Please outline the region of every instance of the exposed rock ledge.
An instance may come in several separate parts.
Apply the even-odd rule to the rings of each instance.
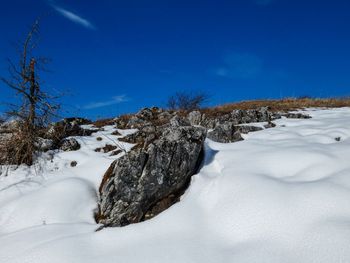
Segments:
[[[164,129],[159,139],[157,139],[144,148],[139,148],[130,152],[113,163],[104,176],[103,180],[100,187],[100,195],[99,212],[96,218],[98,222],[108,226],[122,226],[139,222],[154,216],[167,208],[177,201],[189,184],[191,176],[196,173],[203,158],[203,145],[206,135],[206,130],[200,127],[184,126],[168,127]]]

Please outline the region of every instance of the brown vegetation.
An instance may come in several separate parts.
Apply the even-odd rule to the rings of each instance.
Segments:
[[[95,127],[100,128],[101,128],[108,125],[114,125],[115,123],[115,122],[113,118],[106,118],[108,119],[104,119],[96,120],[96,121],[92,123]]]
[[[288,111],[306,108],[313,108],[311,107],[320,108],[325,108],[350,107],[350,98],[284,98],[286,99],[274,100],[257,100],[245,101],[234,103],[226,104],[210,108],[206,108],[201,110],[203,113],[207,113],[213,115],[217,114],[217,115],[230,112],[237,109],[245,110],[252,109],[257,109],[263,107],[268,107],[272,111]]]

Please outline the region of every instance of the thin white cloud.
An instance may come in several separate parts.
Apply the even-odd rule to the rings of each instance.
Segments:
[[[271,80],[286,79],[290,77],[290,73],[281,68],[272,68],[268,66],[264,63],[263,59],[259,57],[252,53],[240,52],[228,52],[223,58],[223,62],[221,66],[211,71],[217,76],[222,78],[239,79],[269,79]]]
[[[110,100],[98,102],[93,102],[86,105],[81,108],[85,109],[94,109],[109,106],[117,104],[128,101],[129,100],[125,95],[121,95],[119,96],[115,96]]]
[[[60,14],[69,20],[86,28],[89,29],[95,30],[96,28],[91,22],[84,18],[68,10],[58,6],[54,5],[51,6]]]
[[[241,78],[248,79],[255,78],[261,74],[263,66],[263,61],[258,57],[253,54],[249,53],[243,53],[231,52],[224,57],[224,65],[214,71],[216,75],[221,77],[236,78]]]

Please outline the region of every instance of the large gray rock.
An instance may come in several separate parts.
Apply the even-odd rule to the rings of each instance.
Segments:
[[[177,201],[189,184],[191,176],[196,173],[203,158],[203,145],[206,135],[206,130],[200,127],[182,126],[175,127],[171,126],[164,129],[159,139],[155,140],[145,148],[137,148],[114,162],[107,171],[100,186],[100,193],[99,212],[96,218],[98,222],[108,226],[124,226],[132,223],[136,223],[154,216],[164,210]]]
[[[199,125],[201,124],[202,116],[201,112],[199,111],[193,111],[189,113],[187,117],[191,125]]]
[[[78,150],[80,149],[80,145],[76,139],[72,138],[65,138],[67,139],[63,139],[60,143],[60,145],[59,149],[65,151],[73,151]]]
[[[230,122],[226,123],[217,125],[212,131],[208,132],[207,137],[212,140],[217,142],[224,143],[230,143],[239,141],[243,140],[241,133],[246,134],[246,133],[258,131],[263,129],[264,128],[253,126],[245,125],[239,126],[234,123]]]
[[[44,151],[44,152],[54,149],[54,141],[49,139],[45,139],[40,137],[38,138],[37,139],[35,143],[36,148],[40,151]]]
[[[187,117],[192,125],[200,125],[209,129],[213,129],[220,125],[224,125],[230,123],[234,125],[250,123],[259,122],[269,122],[273,118],[273,114],[269,111],[267,107],[262,107],[258,109],[244,110],[234,110],[230,112],[225,113],[219,112],[209,112],[201,114],[199,111],[194,111],[189,113]]]
[[[137,147],[141,148],[148,145],[155,140],[160,137],[164,129],[171,127],[188,126],[190,126],[189,120],[178,115],[176,115],[166,122],[166,124],[161,125],[157,125],[151,124],[141,127],[137,132],[130,134],[124,137],[119,139],[119,141],[135,144],[137,144]]]
[[[229,143],[243,140],[241,133],[238,127],[233,123],[231,122],[223,124],[217,125],[215,129],[209,132],[208,131],[207,138],[208,138],[216,142],[225,143]]]
[[[231,117],[232,121],[236,124],[248,123],[257,122],[267,122],[271,120],[271,113],[269,112],[267,107],[262,107],[258,109],[246,110],[235,110],[231,112]]]

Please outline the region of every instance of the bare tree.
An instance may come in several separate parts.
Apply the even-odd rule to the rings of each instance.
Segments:
[[[205,102],[209,99],[209,97],[206,93],[202,92],[192,93],[194,92],[187,92],[183,91],[181,92],[177,92],[173,95],[168,98],[167,107],[172,110],[184,110],[188,111],[198,109],[202,107]]]
[[[33,54],[33,50],[37,47],[37,39],[39,32],[39,19],[37,19],[31,27],[23,42],[20,43],[19,60],[16,64],[12,60],[8,59],[9,69],[9,78],[0,78],[6,86],[14,91],[18,102],[17,104],[8,104],[9,109],[7,112],[7,116],[15,120],[17,127],[8,143],[8,147],[6,150],[8,163],[18,165],[24,163],[30,166],[33,162],[33,156],[37,149],[37,140],[40,131],[50,120],[56,113],[59,108],[59,104],[55,104],[54,101],[57,97],[52,96],[42,90],[39,74],[44,68],[44,65],[49,61],[46,58],[38,57]]]

